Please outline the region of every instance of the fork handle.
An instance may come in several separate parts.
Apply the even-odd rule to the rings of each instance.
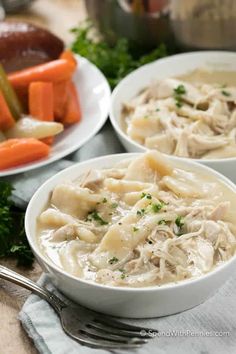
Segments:
[[[63,309],[62,308],[66,306],[66,304],[54,294],[48,290],[38,285],[38,284],[23,276],[3,266],[0,266],[0,278],[9,281],[18,285],[31,291],[45,300],[58,312],[59,312]]]

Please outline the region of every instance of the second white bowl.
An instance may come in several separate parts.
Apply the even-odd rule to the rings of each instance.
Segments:
[[[236,72],[236,53],[219,51],[205,51],[201,52],[197,52],[174,55],[154,62],[146,65],[136,70],[123,79],[115,89],[112,94],[110,113],[110,120],[121,142],[127,150],[129,152],[142,152],[147,150],[147,148],[132,140],[124,131],[121,124],[121,114],[123,103],[128,101],[139,93],[142,89],[146,87],[155,80],[181,75],[185,73],[190,72],[197,68],[201,68],[203,67],[212,70],[232,71]],[[234,182],[236,182],[236,158],[228,158],[226,159],[213,159],[209,160],[199,159],[194,159],[197,161],[214,169],[228,177]],[[189,160],[189,159],[173,156],[172,158],[176,160]]]

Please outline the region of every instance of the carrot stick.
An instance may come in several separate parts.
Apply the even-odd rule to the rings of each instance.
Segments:
[[[32,82],[37,81],[56,82],[64,80],[69,80],[71,77],[75,69],[75,67],[72,63],[67,60],[63,59],[58,59],[53,61],[52,61],[32,67],[28,68],[9,74],[8,78],[13,87],[16,88],[20,86],[28,86]]]
[[[12,115],[4,97],[1,91],[0,92],[0,130],[4,131],[11,128],[15,123],[15,121]]]
[[[64,51],[63,51],[60,56],[60,59],[64,59],[68,61],[73,65],[74,65],[75,69],[77,66],[77,62],[72,52],[70,52],[72,51],[68,49]]]
[[[62,82],[54,83],[53,87],[54,105],[54,112],[55,120],[62,121],[65,114],[68,97],[69,89],[69,81],[60,81]]]
[[[45,144],[49,145],[50,147],[52,145],[54,141],[54,137],[52,136],[49,137],[47,137],[39,140]]]
[[[69,96],[67,104],[66,112],[64,117],[63,118],[62,123],[65,124],[73,124],[79,122],[81,119],[81,109],[78,95],[75,87],[73,83],[71,82],[70,81],[69,88]]]
[[[32,82],[29,87],[29,112],[31,116],[40,120],[45,121],[52,121],[54,120],[53,109],[53,84],[49,82]]]
[[[10,168],[38,160],[45,157],[49,155],[50,149],[47,145],[34,138],[30,138],[26,139],[10,139],[4,142],[0,143],[0,170]]]

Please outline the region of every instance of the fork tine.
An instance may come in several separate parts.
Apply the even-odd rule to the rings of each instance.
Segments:
[[[96,339],[106,340],[108,341],[129,344],[144,344],[148,341],[147,340],[135,337],[134,336],[130,337],[119,335],[108,334],[103,331],[99,331],[95,328],[88,326],[84,329],[80,329],[78,332],[93,338]]]
[[[77,335],[74,335],[68,332],[67,332],[69,336],[80,343],[80,344],[92,347],[92,348],[96,348],[103,349],[101,348],[112,349],[132,349],[139,348],[143,345],[142,344],[130,343],[124,343],[110,342],[106,340],[100,340],[89,337],[86,335],[81,333]]]
[[[108,328],[108,326],[101,323],[96,322],[96,323],[93,322],[86,326],[88,326],[104,333],[105,332],[108,334],[121,335],[127,337],[132,337],[146,339],[152,339],[152,336],[147,333],[144,332],[140,333],[142,331],[137,332],[126,330],[127,329],[114,328],[110,326]]]
[[[110,326],[114,328],[117,328],[139,333],[142,331],[158,333],[158,330],[150,328],[130,325],[120,321],[114,320],[105,316],[99,316],[101,317],[97,318],[96,317],[92,320],[96,323],[101,323],[105,325]]]

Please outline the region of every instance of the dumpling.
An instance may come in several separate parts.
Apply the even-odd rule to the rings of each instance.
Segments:
[[[76,219],[69,215],[52,208],[50,208],[41,213],[40,217],[39,215],[39,220],[42,224],[47,226],[48,227],[53,227],[51,228],[57,227],[55,228],[60,227],[70,223],[71,224],[76,223]]]
[[[163,176],[167,175],[171,175],[172,171],[173,171],[172,167],[169,162],[167,162],[165,158],[162,154],[157,151],[149,151],[144,155],[136,159],[128,166],[127,171],[125,177],[126,180],[132,180],[148,182],[152,183],[157,181]]]
[[[85,217],[88,213],[90,211],[95,207],[97,203],[101,202],[102,196],[91,192],[88,188],[82,188],[79,186],[73,184],[69,184],[64,183],[57,186],[54,190],[52,195],[51,202],[54,206],[63,212],[79,218]]]
[[[165,218],[165,220],[175,220],[178,214],[174,213],[164,213],[166,212],[155,213],[149,212],[145,213],[144,211],[151,203],[149,199],[143,198],[136,203],[136,204],[132,209],[127,216],[125,216],[119,220],[119,223],[112,225],[104,236],[100,244],[89,258],[93,265],[99,268],[103,268],[110,267],[109,260],[115,257],[120,261],[126,260],[131,257],[134,249],[138,244],[146,239],[150,233],[150,230],[157,225],[159,221]],[[157,202],[159,201],[153,198],[153,202]]]

